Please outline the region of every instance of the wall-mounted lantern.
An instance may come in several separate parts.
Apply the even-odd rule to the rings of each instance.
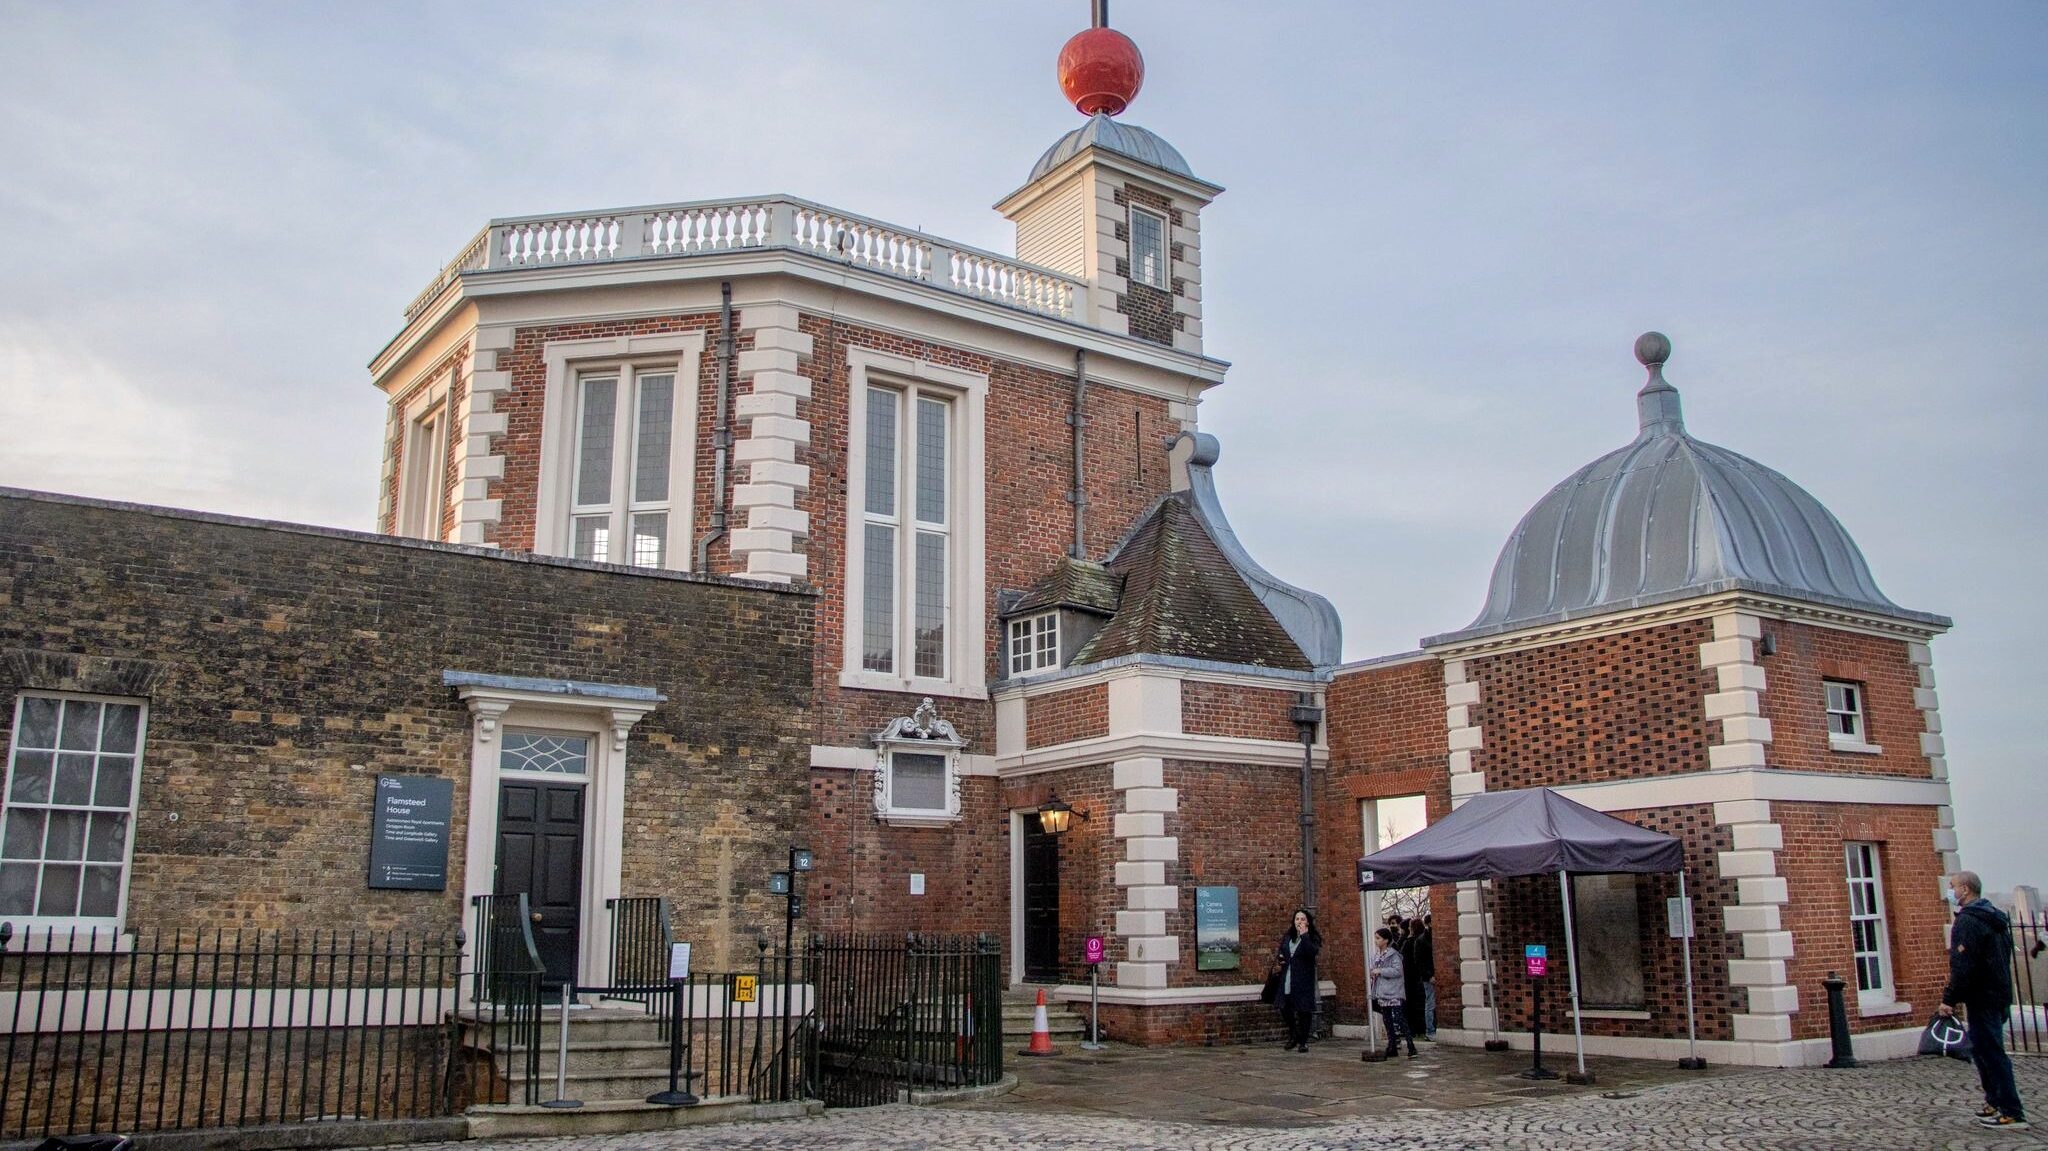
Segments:
[[[1069,804],[1059,799],[1056,794],[1049,795],[1046,802],[1039,806],[1038,815],[1042,830],[1047,834],[1060,835],[1067,831],[1073,816],[1078,814],[1084,822],[1090,820],[1087,812],[1078,812]]]

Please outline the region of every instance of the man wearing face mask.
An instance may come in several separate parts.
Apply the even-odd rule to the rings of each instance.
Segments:
[[[2028,1128],[2002,1035],[2012,1004],[2011,964],[2013,947],[2008,917],[1983,897],[1981,880],[1974,872],[1960,871],[1948,878],[1950,891],[1959,906],[1949,939],[1950,979],[1943,992],[1939,1015],[1953,1017],[1955,1006],[1965,1006],[1972,1059],[1978,1069],[1986,1103],[1977,1115],[1981,1125],[2001,1129]]]

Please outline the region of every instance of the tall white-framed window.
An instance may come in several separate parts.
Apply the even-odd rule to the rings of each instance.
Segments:
[[[1159,213],[1132,205],[1129,213],[1130,267],[1131,281],[1164,290],[1168,287],[1167,270],[1168,246],[1166,217]]]
[[[916,386],[867,386],[864,434],[862,642],[862,670],[886,674],[906,674],[913,679],[948,679],[951,651],[948,607],[953,528],[957,513],[952,483],[955,406],[950,393]]]
[[[1865,714],[1863,684],[1839,680],[1823,680],[1829,737],[1831,744],[1861,745],[1866,743],[1867,729]]]
[[[24,693],[17,698],[8,761],[4,810],[4,832],[0,832],[0,914],[20,927],[120,927],[125,911],[147,705],[137,700],[74,694]]]
[[[1056,669],[1060,666],[1058,612],[1045,612],[1009,621],[1008,629],[1008,674],[1012,677],[1021,677]]]
[[[691,500],[695,466],[696,390],[704,333],[695,332],[548,342],[543,349],[547,375],[533,547],[536,552],[641,567],[686,570],[691,565]]]
[[[982,417],[986,377],[868,349],[854,347],[848,354],[850,368],[844,659],[841,686],[985,699],[988,654],[982,510]]]
[[[448,451],[451,429],[449,421],[448,382],[445,378],[441,383],[424,388],[404,407],[402,437],[399,447],[399,495],[395,528],[397,535],[437,541],[444,538],[444,516],[446,508]]]
[[[669,567],[670,515],[675,503],[674,447],[677,374],[673,368],[618,367],[578,372],[576,383],[577,416],[570,530],[574,558],[653,568]]]
[[[1858,1000],[1861,1005],[1886,1004],[1894,1002],[1895,992],[1889,961],[1887,929],[1879,845],[1867,842],[1844,842],[1846,875],[1849,892],[1849,918],[1853,958],[1856,970]]]

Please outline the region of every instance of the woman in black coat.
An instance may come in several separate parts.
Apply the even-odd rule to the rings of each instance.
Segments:
[[[1318,1000],[1316,969],[1316,959],[1322,945],[1322,938],[1314,923],[1313,915],[1306,908],[1294,911],[1292,925],[1275,950],[1276,966],[1283,974],[1278,1001],[1289,1036],[1285,1049],[1306,1052]]]
[[[1433,977],[1434,961],[1432,943],[1424,929],[1422,920],[1418,917],[1407,920],[1406,931],[1399,944],[1404,964],[1404,978],[1406,985],[1405,1017],[1410,1035],[1427,1037],[1424,981]]]

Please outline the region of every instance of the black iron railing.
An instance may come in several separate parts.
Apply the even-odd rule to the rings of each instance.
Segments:
[[[227,931],[124,934],[109,930],[40,929],[18,933],[0,923],[0,1023],[6,1026],[4,1066],[0,1066],[0,1138],[27,1138],[95,1131],[162,1131],[291,1122],[430,1117],[449,1113],[453,1041],[446,1019],[455,1002],[462,937],[403,933]]]
[[[515,1083],[524,1104],[539,1103],[540,1049],[543,968],[531,932],[531,917],[527,893],[473,896],[476,949],[464,1051],[484,1056],[468,1065],[469,1076],[462,1094],[466,1102],[508,1102]]]
[[[2011,1049],[2040,1054],[2048,1051],[2048,1003],[2044,1003],[2044,996],[2048,996],[2048,919],[2025,920],[2015,916],[2012,921],[2013,944],[2012,969],[2014,1002],[2008,1045]]]
[[[663,1020],[662,1037],[667,1038],[670,946],[674,943],[670,925],[668,900],[656,897],[622,897],[605,901],[611,916],[611,997],[642,1004],[651,1012],[659,1012]]]
[[[1002,1073],[1000,948],[989,937],[912,936],[843,935],[811,937],[809,980],[818,992],[817,1072],[821,1096],[829,1105],[858,1106],[895,1102],[904,1092],[981,1085],[997,1082]]]

